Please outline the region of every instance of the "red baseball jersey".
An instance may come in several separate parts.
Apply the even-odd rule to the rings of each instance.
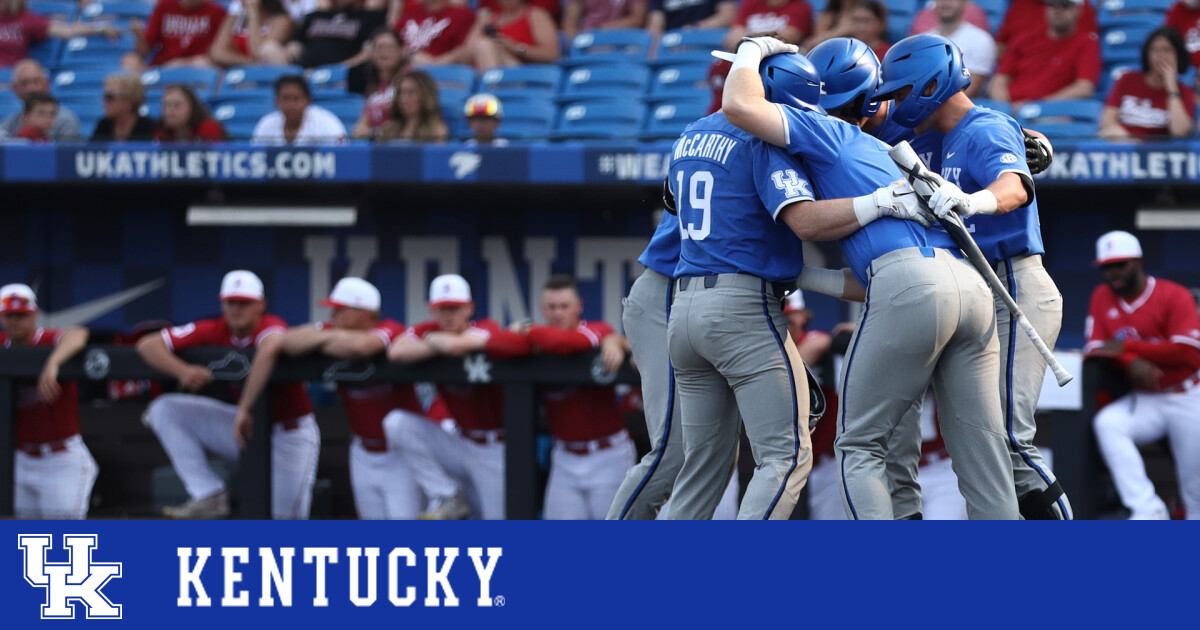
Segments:
[[[1191,57],[1191,61],[1194,66],[1200,67],[1200,6],[1192,7],[1188,6],[1186,2],[1178,1],[1168,11],[1165,24],[1174,28],[1182,34],[1187,51]]]
[[[733,24],[745,27],[750,33],[771,32],[781,32],[785,27],[797,28],[802,36],[807,36],[812,30],[812,8],[806,0],[793,0],[780,7],[770,7],[766,0],[745,0],[742,4]]]
[[[20,381],[16,382],[17,412],[16,442],[20,444],[57,441],[79,434],[78,389],[76,381],[59,381],[62,392],[53,403],[45,403],[40,398],[35,381]],[[37,328],[33,336],[30,346],[56,346],[61,336],[61,330]],[[11,342],[6,333],[0,331],[0,347],[10,347]]]
[[[174,352],[192,347],[205,346],[244,348],[257,347],[265,337],[283,332],[288,326],[279,316],[264,314],[252,334],[246,337],[235,337],[223,318],[206,319],[180,326],[163,329],[160,333],[168,349]],[[274,383],[270,387],[272,418],[274,422],[284,422],[312,413],[313,407],[303,383]],[[240,385],[233,385],[232,389],[235,397],[240,394]]]
[[[587,441],[614,434],[625,428],[625,421],[618,408],[614,386],[571,386],[567,387],[546,387],[541,389],[541,399],[552,434],[557,438],[566,441]],[[553,354],[570,354],[597,348],[604,338],[615,333],[607,323],[581,321],[573,331],[542,325],[531,326],[528,333],[531,342],[536,349]]]
[[[207,1],[194,8],[186,8],[177,0],[159,0],[150,18],[143,36],[149,47],[162,46],[151,61],[151,65],[159,65],[176,58],[207,55],[226,15],[226,10],[216,3]]]
[[[1195,374],[1200,367],[1200,318],[1194,298],[1186,288],[1171,281],[1147,276],[1146,285],[1141,295],[1130,303],[1115,294],[1106,284],[1099,285],[1092,294],[1086,324],[1086,337],[1085,352],[1095,351],[1107,340],[1124,340],[1124,352],[1118,359],[1124,366],[1138,358],[1148,359],[1164,372],[1158,383],[1163,390],[1179,384]]]
[[[476,18],[472,10],[463,6],[451,4],[436,13],[430,13],[421,2],[414,0],[405,3],[403,11],[393,28],[410,49],[424,52],[432,56],[440,56],[464,44]]]
[[[562,3],[557,0],[532,0],[527,4],[531,7],[538,7],[549,13],[556,24],[560,21],[562,10]],[[494,15],[499,14],[501,10],[500,3],[496,0],[480,0],[478,7],[480,10],[487,9]]]
[[[995,37],[997,44],[1011,45],[1016,40],[1021,38],[1025,33],[1034,32],[1045,32],[1048,27],[1046,19],[1046,8],[1042,0],[1013,0],[1006,12],[1003,23]],[[1085,0],[1077,25],[1078,32],[1098,33],[1098,24],[1095,10],[1089,0]]]
[[[1143,73],[1139,71],[1130,71],[1121,76],[1111,90],[1105,105],[1119,109],[1118,119],[1123,127],[1135,136],[1167,135],[1169,119],[1168,96],[1165,89],[1154,88],[1147,84]],[[1185,110],[1190,113],[1195,110],[1195,97],[1192,90],[1178,82],[1176,88],[1180,92]]]
[[[383,418],[394,409],[401,409],[419,414],[424,413],[412,383],[387,383],[369,382],[361,383],[339,382],[338,391],[352,432],[361,438],[382,441],[386,439],[383,428]],[[406,332],[405,326],[395,320],[387,319],[379,322],[370,332],[384,341],[385,348]],[[331,327],[330,323],[321,323],[317,327]]]
[[[1102,68],[1099,39],[1095,33],[1079,29],[1072,35],[1060,40],[1050,38],[1044,31],[1031,32],[1010,44],[1001,61],[997,73],[1007,75],[1011,78],[1009,90],[1011,101],[1021,102],[1041,99],[1054,93],[1078,79],[1086,79],[1095,84],[1098,80]]]

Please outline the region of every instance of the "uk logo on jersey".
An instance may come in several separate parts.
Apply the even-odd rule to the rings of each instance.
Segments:
[[[23,551],[25,580],[32,586],[46,589],[46,603],[41,606],[41,619],[75,619],[75,604],[83,604],[86,608],[86,619],[122,619],[122,606],[111,602],[101,591],[109,581],[122,576],[122,563],[97,563],[92,561],[92,552],[97,546],[97,535],[63,534],[63,545],[68,550],[69,561],[65,563],[46,562],[47,551],[53,547],[51,535],[18,535],[18,545]]]
[[[795,170],[791,169],[779,170],[772,173],[771,178],[776,188],[785,192],[785,196],[789,198],[795,197],[803,195],[807,196],[811,196],[811,192],[808,188],[808,183],[799,178]]]

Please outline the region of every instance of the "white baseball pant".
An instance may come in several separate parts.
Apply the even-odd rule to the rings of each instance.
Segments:
[[[414,479],[427,498],[441,497],[449,498],[461,490],[470,508],[472,518],[479,518],[482,512],[478,493],[471,477],[467,462],[466,440],[426,417],[406,410],[396,409],[385,416],[383,424],[389,447],[400,453],[400,458],[408,465]]]
[[[408,466],[393,448],[383,452],[368,451],[362,445],[361,438],[356,436],[351,443],[349,453],[349,472],[357,512],[360,520],[411,520],[416,518],[425,504],[425,499]]]
[[[65,450],[54,451],[44,444],[39,455],[35,456],[20,449],[16,451],[14,463],[14,515],[21,519],[71,519],[80,520],[86,518],[93,486],[98,474],[98,466],[80,436],[75,435],[63,441],[61,445]]]
[[[234,437],[236,406],[206,397],[190,394],[171,393],[163,395],[151,402],[146,411],[143,421],[155,432],[192,500],[206,497],[225,490],[225,484],[207,463],[207,452],[231,462],[237,462],[241,454]],[[274,423],[271,439],[272,459],[272,516],[276,519],[305,519],[309,517],[320,446],[320,435],[314,416],[309,414],[295,419],[296,428],[288,431],[279,423]]]
[[[551,456],[549,477],[544,498],[543,518],[547,520],[588,520],[605,518],[616,494],[625,477],[625,473],[636,461],[636,452],[634,443],[625,429],[605,438],[612,443],[608,448],[592,449],[586,454],[578,454],[567,450],[561,441],[556,440]]]
[[[809,520],[848,520],[843,504],[840,486],[840,476],[836,459],[830,455],[818,459],[818,463],[811,470],[807,486],[809,491]]]

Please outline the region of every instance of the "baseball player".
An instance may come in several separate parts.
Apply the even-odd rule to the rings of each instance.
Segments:
[[[952,210],[961,216],[1005,286],[1049,347],[1053,347],[1061,328],[1062,297],[1041,262],[1044,251],[1032,178],[1025,160],[1025,140],[1015,120],[999,112],[975,106],[962,90],[971,82],[958,47],[940,35],[922,34],[904,39],[891,48],[881,64],[882,80],[874,98],[896,100],[891,119],[903,126],[913,128],[919,136],[930,130],[942,133],[940,170],[945,180],[931,201],[931,209],[939,218]],[[1033,441],[1036,432],[1035,413],[1047,363],[1018,327],[1008,310],[997,303],[996,324],[1000,345],[999,393],[1021,515],[1027,519],[1070,519],[1070,503]]]
[[[437,390],[456,426],[453,434],[426,420],[410,418],[393,429],[405,437],[399,439],[411,465],[423,472],[417,476],[431,487],[453,488],[459,485],[450,473],[459,471],[477,491],[482,519],[501,520],[506,518],[505,489],[505,445],[503,388],[495,385],[463,385],[437,384]],[[474,304],[469,284],[461,275],[449,274],[436,277],[430,285],[429,306],[433,319],[414,326],[388,350],[392,361],[416,362],[440,355],[462,357],[474,352],[485,352],[489,357],[508,358],[530,354],[531,346],[527,337],[501,328],[495,321],[486,318],[473,320]]]
[[[1169,519],[1169,514],[1148,476],[1137,446],[1168,437],[1176,466],[1180,491],[1188,519],[1200,519],[1200,321],[1195,300],[1186,288],[1168,280],[1147,275],[1142,264],[1143,251],[1137,238],[1126,231],[1104,233],[1097,241],[1095,264],[1100,268],[1104,281],[1092,294],[1087,319],[1085,353],[1107,357],[1126,374],[1133,390],[1100,409],[1094,420],[1096,438],[1122,503],[1131,511],[1131,519]]]
[[[614,386],[545,386],[540,389],[540,397],[554,440],[550,463],[550,472],[545,493],[543,515],[548,520],[604,519],[626,472],[633,464],[636,456],[635,448],[617,404]],[[550,354],[565,355],[600,348],[600,368],[607,372],[615,372],[624,360],[629,343],[607,323],[582,320],[583,305],[575,279],[567,274],[554,274],[543,284],[540,308],[546,324],[521,325],[534,350]]]
[[[181,506],[164,508],[164,515],[176,519],[218,518],[230,515],[228,494],[224,482],[207,463],[206,452],[231,462],[239,459],[239,446],[247,435],[234,433],[238,409],[235,404],[196,394],[214,379],[208,366],[185,363],[174,352],[196,346],[247,348],[274,354],[288,325],[281,318],[267,313],[262,281],[250,271],[236,270],[223,276],[219,296],[223,316],[161,330],[161,334],[144,337],[137,345],[138,352],[150,366],[175,378],[188,393],[168,393],[152,401],[142,418],[160,440],[191,499]],[[278,383],[270,385],[272,421],[272,516],[277,519],[308,519],[321,439],[310,400],[302,383]],[[236,386],[232,388],[230,400],[237,400]]]
[[[98,474],[98,466],[80,436],[77,384],[73,381],[61,382],[58,378],[59,367],[82,350],[88,344],[89,330],[78,326],[62,329],[45,329],[37,326],[38,306],[34,292],[25,284],[8,284],[0,288],[0,347],[27,346],[53,347],[36,382],[18,382],[14,392],[16,396],[16,450],[14,466],[14,514],[19,519],[84,519],[87,515],[92,489]]]
[[[417,415],[423,411],[412,384],[338,381],[338,390],[353,437],[349,449],[349,470],[357,514],[362,520],[415,519],[424,504],[424,497],[406,463],[395,448],[390,448],[384,432],[385,419],[397,415]],[[406,331],[404,325],[394,320],[380,318],[381,297],[377,288],[362,278],[347,277],[338,281],[328,297],[319,303],[333,309],[329,321],[288,329],[280,337],[279,342],[261,346],[257,351],[239,401],[235,425],[237,436],[248,435],[253,422],[251,409],[265,388],[279,355],[297,356],[318,352],[343,360],[364,360],[381,353]]]
[[[850,518],[892,519],[893,514],[885,471],[886,440],[912,404],[921,397],[932,379],[944,417],[943,428],[951,453],[961,452],[964,464],[959,476],[972,518],[1013,519],[1019,517],[998,403],[988,384],[998,380],[992,306],[986,284],[956,250],[947,235],[925,228],[928,222],[919,209],[909,210],[912,194],[898,177],[900,173],[879,141],[813,107],[798,107],[774,87],[771,66],[781,62],[768,57],[762,77],[757,71],[764,56],[795,49],[772,38],[752,38],[741,44],[723,94],[724,109],[731,122],[801,158],[811,173],[819,201],[792,203],[780,215],[802,238],[813,240],[837,239],[858,283],[870,289],[843,367],[837,453],[846,508]],[[823,287],[822,292],[838,295],[846,284],[844,274],[815,274],[806,269],[800,278],[802,288]],[[890,180],[894,183],[878,190],[873,187]]]

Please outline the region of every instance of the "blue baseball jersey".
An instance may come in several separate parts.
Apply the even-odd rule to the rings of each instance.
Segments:
[[[837,199],[866,195],[904,176],[888,154],[888,147],[859,128],[826,115],[781,105],[787,130],[787,148],[790,153],[802,158],[812,176],[816,195],[822,199]],[[867,286],[867,271],[872,261],[888,252],[909,247],[955,247],[947,234],[930,231],[913,221],[884,217],[872,222],[839,241],[843,254],[856,277],[863,286]]]
[[[730,124],[720,112],[691,123],[673,146],[669,174],[671,187],[676,199],[680,240],[680,258],[674,277],[732,273],[746,273],[771,281],[794,282],[803,265],[802,243],[789,227],[775,220],[780,210],[791,203],[814,199],[805,168],[781,150],[763,142]]]
[[[1032,192],[1032,178],[1026,162],[1024,141],[1020,126],[1009,116],[986,108],[974,107],[943,139],[941,173],[944,178],[957,185],[966,193],[973,193],[984,189],[1004,173],[1013,172],[1021,176]],[[1026,206],[1001,215],[977,215],[965,221],[984,255],[993,262],[1024,255],[1043,254],[1044,250],[1036,201],[1032,196]]]
[[[668,277],[674,277],[680,254],[680,238],[679,223],[677,217],[664,210],[660,221],[646,248],[638,259],[642,265]]]
[[[892,118],[892,109],[890,106],[884,122],[870,134],[891,147],[903,141],[908,141],[912,148],[931,171],[939,173],[941,162],[941,148],[944,135],[940,132],[933,129],[919,135],[911,128],[905,127],[894,122]]]

